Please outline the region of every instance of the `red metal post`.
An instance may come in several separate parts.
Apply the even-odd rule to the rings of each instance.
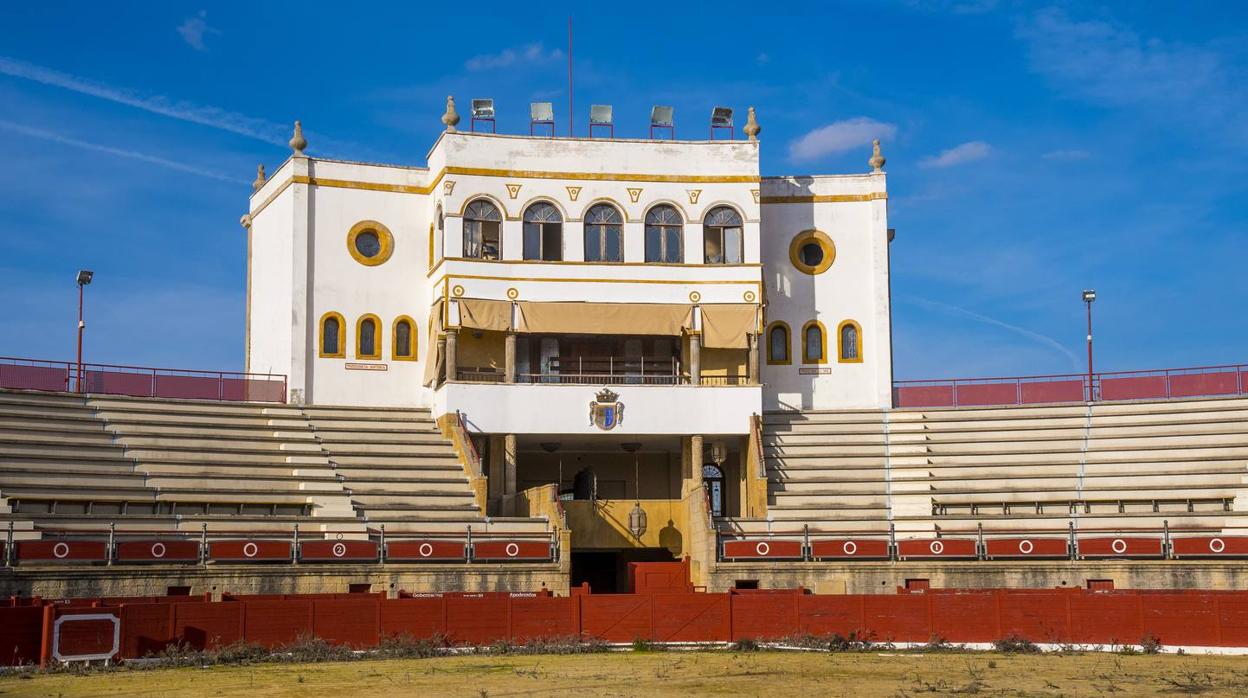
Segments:
[[[79,282],[78,326],[77,335],[77,379],[76,392],[83,393],[83,365],[82,361],[83,341],[83,335],[85,326],[83,318],[84,290],[85,285]]]

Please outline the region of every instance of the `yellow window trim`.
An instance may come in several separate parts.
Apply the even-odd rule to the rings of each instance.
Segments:
[[[766,341],[767,361],[767,365],[790,365],[792,362],[792,339],[790,326],[785,321],[774,321],[768,325],[764,336]],[[786,337],[786,352],[787,358],[783,359],[777,359],[773,357],[771,337],[772,331],[778,328],[783,329]]]
[[[839,363],[863,363],[863,339],[861,326],[855,320],[845,320],[838,325],[837,332],[837,354]],[[844,349],[842,345],[843,329],[847,326],[852,326],[855,328],[856,344],[856,354],[857,358],[848,359],[844,357]]]
[[[369,220],[357,222],[348,232],[346,242],[348,253],[359,263],[366,266],[378,266],[388,261],[394,251],[394,238],[390,230],[380,222]],[[356,237],[367,231],[372,231],[376,233],[380,242],[381,248],[378,254],[373,257],[365,257],[356,248]]]
[[[791,242],[789,249],[790,259],[793,266],[804,273],[811,275],[816,275],[824,272],[835,262],[836,248],[830,237],[821,231],[814,229],[808,229],[797,234]],[[823,258],[820,264],[812,266],[804,263],[801,258],[801,249],[810,242],[818,244],[823,252]]]
[[[801,360],[803,364],[823,364],[827,363],[827,334],[826,329],[820,321],[816,320],[811,320],[803,325],[801,338],[802,356]],[[819,329],[821,342],[819,358],[815,360],[808,359],[808,345],[807,331],[813,326]]]
[[[434,266],[434,244],[435,226],[432,222],[429,226],[428,239],[428,246],[427,269],[431,272]]]
[[[416,361],[418,356],[417,325],[411,317],[406,315],[401,315],[396,317],[392,325],[392,346],[391,359],[397,361]],[[397,340],[398,338],[398,325],[403,322],[407,322],[409,327],[409,354],[405,355],[399,353]]]
[[[380,359],[382,342],[381,331],[382,327],[379,316],[372,314],[365,314],[358,319],[356,325],[355,355],[357,359]],[[364,323],[369,320],[373,321],[375,329],[374,342],[375,353],[371,354],[365,354],[361,352],[362,327]]]
[[[324,314],[320,319],[318,326],[318,356],[321,358],[345,358],[345,321],[342,315],[339,313],[331,311]],[[338,320],[337,342],[338,352],[334,353],[326,353],[324,345],[324,336],[325,322],[331,318]]]

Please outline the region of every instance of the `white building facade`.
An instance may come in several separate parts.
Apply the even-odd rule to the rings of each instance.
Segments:
[[[451,124],[429,151],[427,168],[367,164],[310,158],[298,150],[268,180],[258,179],[248,215],[247,371],[286,374],[292,403],[429,407],[437,415],[461,412],[477,432],[488,434],[602,434],[590,402],[621,406],[608,429],[620,434],[746,434],[751,415],[778,409],[886,408],[892,400],[887,193],[878,150],[868,174],[803,177],[760,177],[758,140],[679,141],[529,137],[459,132]]]

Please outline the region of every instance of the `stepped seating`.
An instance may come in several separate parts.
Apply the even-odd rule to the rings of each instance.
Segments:
[[[763,446],[769,478],[769,515],[772,521],[726,520],[722,527],[735,532],[795,531],[807,524],[812,532],[886,531],[889,516],[906,535],[983,530],[988,534],[1021,531],[1064,533],[1072,523],[1082,530],[1157,529],[1161,528],[1233,531],[1248,524],[1245,480],[1248,475],[1248,399],[1208,399],[1202,400],[923,410],[786,412],[764,415]]]
[[[466,530],[515,533],[544,532],[549,528],[544,519],[484,517],[476,504],[465,473],[451,442],[441,434],[428,409],[331,407],[309,406],[304,408],[304,414],[356,508],[371,527],[384,525],[388,535],[411,532],[463,534]]]

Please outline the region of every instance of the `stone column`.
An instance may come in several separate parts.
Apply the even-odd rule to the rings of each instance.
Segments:
[[[503,486],[504,516],[516,516],[517,471],[517,438],[515,434],[508,434],[504,436],[503,453]]]
[[[692,333],[689,335],[690,349],[690,370],[691,384],[696,386],[700,385],[701,369],[701,337],[700,333]]]
[[[457,348],[458,328],[447,328],[445,335],[445,356],[446,378],[448,382],[457,380]]]
[[[434,387],[436,387],[445,381],[444,375],[446,364],[446,351],[447,343],[445,334],[442,334],[437,337],[437,365],[435,371]]]
[[[751,333],[747,335],[748,348],[747,371],[747,382],[751,385],[756,385],[760,383],[759,366],[759,335]]]
[[[696,488],[700,488],[702,483],[701,472],[703,461],[703,435],[692,435],[690,439],[689,469],[684,474],[682,490],[682,496],[685,496]]]
[[[517,338],[515,332],[508,332],[505,336],[505,383],[514,383],[516,380],[516,360]]]

